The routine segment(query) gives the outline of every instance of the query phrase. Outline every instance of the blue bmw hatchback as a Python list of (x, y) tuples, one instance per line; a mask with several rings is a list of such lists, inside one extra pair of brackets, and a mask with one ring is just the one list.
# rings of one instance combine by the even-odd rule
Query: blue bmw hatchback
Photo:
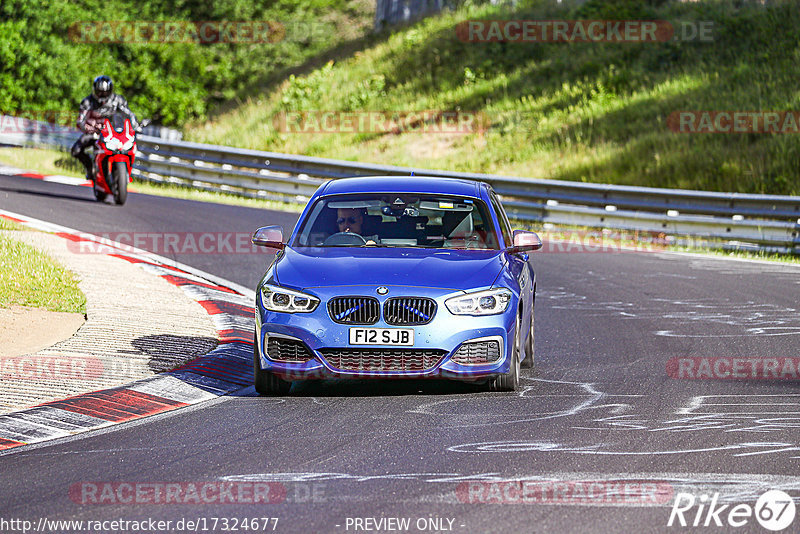
[(288, 394), (292, 381), (325, 378), (441, 378), (488, 383), (492, 390), (511, 391), (518, 389), (521, 365), (532, 366), (534, 351), (533, 313), (537, 280), (527, 253), (543, 246), (534, 232), (514, 231), (497, 196), (486, 182), (424, 177), (363, 177), (334, 180), (322, 185), (308, 203), (289, 238), (285, 242), (280, 226), (261, 227), (253, 236), (253, 244), (279, 249), (277, 255), (257, 287), (254, 351), (255, 389), (262, 394)]

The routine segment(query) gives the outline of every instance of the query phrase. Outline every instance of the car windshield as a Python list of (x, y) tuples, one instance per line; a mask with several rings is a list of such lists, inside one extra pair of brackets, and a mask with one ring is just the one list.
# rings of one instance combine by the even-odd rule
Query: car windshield
[(497, 236), (485, 204), (477, 199), (443, 195), (419, 194), (377, 194), (337, 195), (319, 198), (309, 212), (292, 246), (297, 247), (392, 247), (415, 248), (472, 249), (499, 249)]

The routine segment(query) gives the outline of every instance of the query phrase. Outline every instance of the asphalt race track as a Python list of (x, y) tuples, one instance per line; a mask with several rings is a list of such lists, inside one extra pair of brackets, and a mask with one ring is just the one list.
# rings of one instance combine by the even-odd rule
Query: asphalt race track
[[(671, 378), (666, 370), (672, 357), (779, 358), (800, 356), (800, 269), (788, 266), (659, 253), (550, 253), (533, 253), (537, 277), (536, 370), (523, 370), (524, 390), (516, 394), (485, 393), (466, 385), (436, 381), (329, 381), (299, 385), (288, 398), (260, 398), (251, 388), (206, 404), (38, 447), (20, 447), (0, 456), (0, 517), (28, 519), (125, 520), (155, 519), (176, 521), (203, 520), (209, 531), (214, 518), (279, 518), (274, 532), (356, 532), (376, 529), (370, 518), (410, 519), (408, 531), (499, 532), (662, 532), (680, 529), (667, 527), (672, 499), (678, 492), (719, 497), (719, 503), (754, 503), (760, 494), (775, 488), (800, 497), (800, 381), (771, 379), (695, 380)], [(292, 214), (131, 194), (124, 208), (96, 203), (90, 189), (15, 177), (0, 177), (0, 208), (96, 234), (112, 232), (251, 232), (260, 225), (280, 224), (289, 232), (297, 216)], [(84, 481), (141, 483), (270, 482), (279, 496), (274, 503), (155, 504), (145, 503), (76, 504), (74, 490)], [(180, 254), (175, 259), (253, 289), (272, 257), (264, 254)], [(546, 480), (539, 498), (521, 499), (516, 485), (496, 483), (503, 480)], [(625, 482), (643, 492), (620, 498), (608, 489)], [(736, 532), (763, 532), (754, 517)], [(400, 531), (400, 523), (383, 523), (383, 532)], [(594, 498), (579, 494), (593, 483)], [(697, 507), (685, 514), (693, 522)]]

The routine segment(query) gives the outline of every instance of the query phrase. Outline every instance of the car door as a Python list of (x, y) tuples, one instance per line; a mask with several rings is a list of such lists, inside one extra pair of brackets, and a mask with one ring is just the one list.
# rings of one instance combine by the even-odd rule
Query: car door
[[(534, 281), (533, 270), (530, 265), (528, 253), (520, 253), (510, 254), (506, 253), (507, 271), (518, 285), (520, 293), (520, 299), (523, 305), (521, 325), (524, 330), (530, 324), (532, 310)], [(513, 231), (505, 211), (496, 194), (490, 190), (490, 200), (499, 224), (504, 243), (508, 246), (513, 245)], [(524, 338), (520, 342), (524, 341)]]

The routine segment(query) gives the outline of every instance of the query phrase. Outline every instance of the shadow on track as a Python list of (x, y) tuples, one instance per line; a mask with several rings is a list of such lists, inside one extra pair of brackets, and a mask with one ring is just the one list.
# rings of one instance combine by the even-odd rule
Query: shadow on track
[(132, 341), (132, 345), (136, 350), (135, 355), (147, 355), (149, 368), (157, 374), (171, 369), (190, 361), (196, 357), (211, 352), (218, 344), (218, 340), (208, 337), (191, 337), (168, 334), (159, 334), (140, 337)]
[(487, 391), (483, 384), (474, 384), (440, 379), (332, 379), (324, 380), (297, 381), (293, 385), (289, 397), (375, 397), (421, 395), (449, 395), (472, 394)]
[[(59, 199), (72, 200), (82, 202), (88, 202), (96, 204), (102, 204), (92, 197), (88, 196), (83, 197), (79, 196), (65, 194), (61, 194), (39, 191), (34, 191), (15, 188), (10, 188), (0, 187), (0, 192), (16, 193), (18, 194)], [(87, 187), (87, 192), (91, 193), (91, 189)]]

